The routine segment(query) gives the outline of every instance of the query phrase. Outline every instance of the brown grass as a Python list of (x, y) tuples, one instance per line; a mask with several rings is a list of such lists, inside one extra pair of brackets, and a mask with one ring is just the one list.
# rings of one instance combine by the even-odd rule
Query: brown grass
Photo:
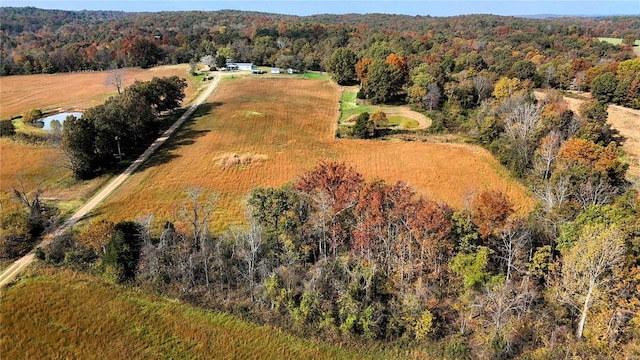
[(170, 300), (148, 295), (70, 271), (59, 271), (55, 273), (44, 268), (38, 275), (27, 278), (0, 294), (0, 352), (2, 359), (51, 359), (55, 358), (76, 359), (228, 359), (349, 359), (384, 358), (383, 354), (372, 356), (291, 336), (277, 329), (241, 321), (229, 315), (205, 311)]
[[(465, 206), (465, 194), (488, 188), (498, 188), (506, 192), (523, 214), (532, 208), (532, 203), (523, 186), (508, 177), (506, 172), (488, 152), (476, 146), (456, 144), (346, 140), (335, 140), (333, 133), (338, 115), (338, 89), (332, 82), (294, 79), (265, 79), (247, 78), (223, 81), (212, 99), (213, 107), (209, 113), (199, 117), (184, 127), (178, 137), (158, 154), (93, 215), (114, 220), (131, 219), (144, 214), (154, 214), (158, 220), (176, 219), (176, 210), (184, 198), (184, 190), (189, 187), (200, 187), (220, 194), (218, 209), (214, 216), (212, 228), (219, 230), (231, 224), (244, 222), (243, 200), (253, 188), (261, 186), (280, 187), (323, 160), (345, 161), (354, 166), (369, 179), (381, 178), (391, 182), (404, 179), (420, 193), (440, 202), (446, 202), (457, 208)], [(221, 167), (217, 165), (218, 159), (225, 154), (248, 154), (264, 154), (268, 159), (257, 166)]]
[[(0, 77), (0, 119), (5, 119), (17, 116), (33, 108), (40, 108), (43, 112), (75, 110), (81, 111), (103, 103), (108, 97), (117, 93), (115, 87), (111, 85), (105, 85), (105, 80), (108, 76), (108, 72), (84, 72), (80, 73), (63, 73)], [(150, 80), (155, 76), (160, 77), (176, 75), (182, 77), (187, 77), (188, 65), (173, 65), (171, 66), (162, 66), (145, 70), (137, 68), (129, 68), (125, 70), (125, 86), (130, 86), (135, 80), (146, 81)], [(191, 98), (195, 88), (191, 85), (187, 90), (187, 99)]]

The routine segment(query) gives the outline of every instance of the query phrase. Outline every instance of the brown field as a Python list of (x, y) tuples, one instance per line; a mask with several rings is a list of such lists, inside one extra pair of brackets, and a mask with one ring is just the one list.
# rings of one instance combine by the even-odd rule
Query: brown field
[[(189, 187), (198, 187), (219, 193), (220, 199), (212, 224), (214, 229), (220, 230), (231, 224), (244, 222), (243, 200), (253, 188), (261, 186), (278, 187), (293, 180), (303, 172), (323, 160), (345, 161), (354, 166), (369, 179), (381, 178), (390, 182), (404, 180), (414, 187), (419, 193), (440, 202), (446, 202), (457, 208), (463, 208), (468, 193), (489, 188), (498, 188), (506, 192), (522, 214), (531, 209), (533, 202), (522, 185), (510, 178), (507, 173), (488, 152), (477, 146), (457, 144), (352, 140), (335, 140), (334, 133), (338, 112), (339, 93), (336, 85), (328, 81), (293, 79), (266, 79), (247, 78), (225, 80), (212, 98), (209, 111), (184, 127), (178, 136), (125, 184), (93, 215), (113, 220), (132, 219), (140, 215), (153, 214), (158, 221), (176, 219), (176, 210), (184, 198), (184, 191)], [(253, 157), (261, 160), (235, 166), (220, 166), (221, 158), (229, 158), (229, 154)]]
[[(44, 112), (76, 110), (80, 111), (103, 103), (108, 97), (117, 93), (114, 85), (105, 85), (105, 80), (108, 76), (108, 72), (83, 72), (79, 73), (63, 73), (0, 77), (0, 119), (14, 118), (33, 108), (38, 108)], [(125, 88), (137, 80), (144, 81), (150, 80), (154, 77), (174, 76), (187, 77), (188, 65), (182, 65), (162, 66), (149, 69), (129, 68), (125, 69)], [(195, 88), (191, 85), (187, 90), (187, 99), (190, 99)]]
[[(29, 189), (39, 186), (45, 190), (44, 199), (56, 199), (63, 210), (70, 210), (79, 204), (107, 179), (101, 178), (85, 182), (74, 182), (71, 171), (63, 167), (66, 161), (59, 150), (51, 146), (26, 144), (0, 137), (0, 198), (6, 210), (8, 191), (17, 184), (18, 179), (23, 179)], [(34, 107), (44, 110), (60, 109), (64, 110), (75, 109), (85, 109), (103, 102), (106, 97), (115, 93), (115, 88), (104, 86), (105, 72), (87, 72), (84, 73), (0, 77), (0, 118), (8, 118)], [(135, 80), (149, 80), (155, 76), (177, 76), (187, 77), (188, 83), (184, 105), (194, 99), (199, 83), (187, 76), (188, 65), (166, 66), (146, 70), (136, 69), (126, 69), (127, 85)], [(39, 86), (28, 86), (35, 83)]]
[[(171, 300), (144, 294), (140, 291), (114, 285), (92, 277), (67, 270), (52, 270), (44, 269), (0, 293), (0, 355), (4, 359), (352, 359), (397, 358), (397, 354), (365, 354), (295, 337), (273, 328), (244, 322), (229, 315), (206, 311)], [(418, 353), (410, 358), (421, 358)]]
[[(608, 110), (608, 121), (614, 129), (618, 130), (621, 135), (625, 138), (622, 148), (626, 154), (626, 160), (629, 165), (627, 176), (629, 180), (640, 186), (640, 110), (636, 110), (616, 105), (609, 105)], [(569, 108), (576, 113), (580, 113), (580, 109), (585, 100), (591, 98), (590, 93), (574, 93), (571, 97), (567, 96), (564, 97), (568, 104)], [(538, 90), (535, 94), (537, 98), (542, 99), (546, 94)]]

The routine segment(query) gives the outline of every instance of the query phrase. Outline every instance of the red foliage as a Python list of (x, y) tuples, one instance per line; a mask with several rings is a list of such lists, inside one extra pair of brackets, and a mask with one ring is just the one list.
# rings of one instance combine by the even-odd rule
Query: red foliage
[(474, 200), (472, 204), (472, 220), (479, 230), (481, 237), (487, 239), (494, 231), (499, 229), (505, 225), (507, 220), (514, 212), (513, 205), (504, 193), (498, 190), (489, 190), (479, 194)]

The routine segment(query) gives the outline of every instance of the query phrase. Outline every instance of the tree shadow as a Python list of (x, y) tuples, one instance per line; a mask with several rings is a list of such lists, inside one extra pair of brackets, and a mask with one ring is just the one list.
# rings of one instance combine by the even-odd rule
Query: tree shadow
[(201, 104), (191, 116), (181, 126), (152, 156), (135, 171), (140, 172), (153, 167), (165, 164), (181, 156), (175, 152), (181, 147), (190, 145), (196, 142), (196, 139), (203, 136), (211, 130), (196, 130), (191, 127), (197, 118), (210, 114), (214, 108), (221, 106), (223, 102), (214, 102)]

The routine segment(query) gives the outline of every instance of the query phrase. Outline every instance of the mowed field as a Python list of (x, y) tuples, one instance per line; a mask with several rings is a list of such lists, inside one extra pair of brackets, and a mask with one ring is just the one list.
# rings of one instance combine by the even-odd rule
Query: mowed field
[[(140, 291), (114, 285), (90, 276), (66, 270), (43, 269), (0, 293), (0, 354), (2, 359), (366, 359), (398, 358), (397, 354), (367, 354), (323, 344), (289, 335), (271, 327), (254, 325), (225, 314), (209, 312), (171, 300), (145, 294)], [(408, 358), (422, 358), (417, 354)]]
[[(45, 112), (52, 111), (83, 110), (103, 103), (108, 97), (118, 93), (113, 85), (104, 82), (109, 78), (109, 72), (82, 72), (78, 73), (67, 73), (31, 75), (0, 77), (0, 119), (14, 118), (33, 108), (37, 108)], [(124, 87), (131, 85), (137, 80), (146, 82), (154, 77), (177, 76), (187, 78), (188, 64), (176, 65), (155, 67), (150, 69), (130, 68), (124, 69)], [(186, 91), (188, 100), (191, 96), (194, 88), (190, 86)]]
[[(369, 180), (380, 178), (390, 182), (402, 180), (414, 187), (418, 193), (439, 202), (446, 202), (456, 208), (462, 208), (469, 193), (496, 187), (506, 192), (521, 213), (526, 213), (534, 205), (524, 187), (509, 177), (507, 173), (488, 152), (477, 146), (458, 144), (335, 139), (334, 135), (338, 114), (339, 91), (336, 85), (327, 80), (279, 79), (254, 78), (225, 79), (212, 98), (206, 111), (185, 126), (174, 140), (154, 157), (93, 214), (96, 218), (107, 218), (113, 220), (134, 219), (140, 215), (153, 214), (157, 221), (178, 220), (177, 210), (184, 201), (186, 189), (195, 187), (219, 194), (219, 202), (211, 224), (215, 230), (221, 230), (234, 223), (244, 223), (246, 210), (242, 202), (254, 187), (278, 187), (291, 181), (323, 160), (344, 161), (353, 166)], [(229, 163), (243, 158), (254, 161), (248, 164), (222, 166), (221, 162)]]
[[(9, 196), (8, 191), (22, 180), (30, 191), (39, 185), (45, 192), (44, 197), (65, 203), (60, 205), (66, 208), (73, 208), (105, 181), (106, 177), (79, 183), (74, 181), (71, 171), (65, 167), (66, 160), (60, 150), (52, 146), (27, 144), (0, 137), (0, 201)], [(82, 110), (103, 103), (106, 98), (116, 93), (114, 86), (104, 86), (105, 72), (88, 72), (84, 73), (0, 77), (0, 111), (3, 119), (18, 115), (31, 108), (39, 108), (43, 110), (62, 109), (62, 110), (77, 109)], [(144, 70), (134, 68), (125, 70), (127, 85), (136, 80), (149, 80), (156, 76), (160, 77), (176, 75), (187, 79), (188, 85), (186, 92), (185, 104), (191, 101), (200, 85), (195, 79), (187, 76), (188, 65), (166, 66)]]

